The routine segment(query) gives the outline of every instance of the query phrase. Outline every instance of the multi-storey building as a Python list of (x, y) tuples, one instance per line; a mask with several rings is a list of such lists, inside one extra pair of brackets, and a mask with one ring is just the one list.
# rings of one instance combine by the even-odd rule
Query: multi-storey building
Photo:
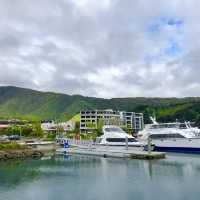
[(128, 129), (132, 132), (135, 133), (143, 128), (143, 115), (142, 113), (138, 113), (121, 111), (114, 111), (110, 109), (106, 109), (108, 110), (92, 110), (80, 111), (80, 129), (81, 133), (91, 133), (98, 129), (99, 124), (108, 125), (118, 125), (124, 127)]
[(124, 121), (125, 123), (125, 127), (130, 130), (132, 131), (130, 132), (136, 133), (140, 130), (142, 130), (144, 126), (143, 114), (142, 113), (128, 112), (122, 112)]

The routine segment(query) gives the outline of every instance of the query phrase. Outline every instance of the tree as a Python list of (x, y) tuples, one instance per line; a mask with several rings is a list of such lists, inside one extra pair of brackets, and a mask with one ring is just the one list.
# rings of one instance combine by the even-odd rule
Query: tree
[(20, 135), (21, 131), (19, 126), (14, 125), (10, 125), (12, 126), (9, 126), (7, 130), (7, 134), (5, 135)]
[(75, 127), (74, 131), (75, 133), (79, 133), (80, 131), (80, 122), (76, 121), (75, 123)]
[(41, 127), (41, 124), (36, 122), (36, 123), (32, 125), (32, 131), (31, 136), (40, 137), (41, 137), (45, 134), (44, 133)]
[(102, 129), (104, 125), (104, 124), (103, 120), (99, 120), (97, 124), (97, 132), (96, 130), (97, 134), (98, 137), (102, 135)]
[(22, 127), (19, 128), (21, 128), (21, 132), (22, 136), (30, 136), (32, 132), (32, 127), (30, 125), (26, 125)]

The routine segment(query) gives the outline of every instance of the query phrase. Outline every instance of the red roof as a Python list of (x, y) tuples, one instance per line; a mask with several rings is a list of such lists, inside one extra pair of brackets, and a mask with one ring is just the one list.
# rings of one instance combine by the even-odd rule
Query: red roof
[(0, 128), (8, 128), (10, 126), (5, 124), (0, 124)]

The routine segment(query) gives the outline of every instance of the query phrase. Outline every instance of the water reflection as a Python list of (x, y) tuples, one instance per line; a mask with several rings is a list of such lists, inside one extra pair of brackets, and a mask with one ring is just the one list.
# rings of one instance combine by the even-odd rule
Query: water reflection
[(158, 175), (161, 176), (173, 176), (181, 178), (179, 179), (187, 178), (189, 177), (198, 175), (199, 177), (200, 163), (200, 156), (198, 155), (177, 154), (169, 154), (167, 159), (165, 159), (157, 161), (156, 160), (144, 162), (144, 170), (148, 171), (147, 173), (153, 180), (153, 177)]
[[(24, 182), (35, 181), (35, 180), (40, 178), (40, 176), (45, 176), (49, 177), (54, 176), (58, 176), (71, 175), (70, 172), (70, 168), (79, 167), (90, 165), (94, 165), (98, 163), (97, 159), (94, 156), (93, 158), (83, 157), (77, 156), (79, 157), (62, 156), (64, 157), (52, 157), (51, 159), (45, 160), (47, 159), (35, 160), (26, 160), (14, 161), (0, 162), (0, 191), (2, 187), (15, 187), (20, 184)], [(65, 169), (67, 168), (68, 170)]]
[(26, 182), (33, 181), (40, 175), (40, 171), (39, 171), (37, 166), (31, 166), (25, 162), (23, 161), (10, 161), (3, 163), (4, 162), (0, 162), (0, 190), (4, 187), (9, 187), (7, 188), (15, 187), (23, 182)]
[[(41, 200), (68, 199), (94, 199), (98, 200), (103, 199), (145, 199), (185, 199), (189, 198), (198, 199), (196, 194), (198, 194), (200, 183), (200, 157), (195, 155), (181, 155), (171, 154), (164, 160), (145, 161), (141, 160), (117, 159), (83, 156), (57, 156), (49, 159), (16, 161), (0, 163), (0, 199), (18, 199), (22, 200), (33, 199)], [(167, 193), (166, 197), (163, 193)]]

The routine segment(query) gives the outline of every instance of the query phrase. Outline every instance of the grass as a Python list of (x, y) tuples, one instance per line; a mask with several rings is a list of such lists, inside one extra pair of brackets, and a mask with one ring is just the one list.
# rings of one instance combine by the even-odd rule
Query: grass
[(56, 135), (52, 133), (49, 133), (45, 136), (47, 137), (42, 140), (44, 141), (54, 141), (56, 137)]
[(80, 114), (78, 114), (74, 115), (71, 119), (71, 121), (76, 122), (80, 122)]
[(8, 143), (0, 143), (0, 150), (18, 150), (26, 148), (25, 147), (15, 142), (10, 142)]

